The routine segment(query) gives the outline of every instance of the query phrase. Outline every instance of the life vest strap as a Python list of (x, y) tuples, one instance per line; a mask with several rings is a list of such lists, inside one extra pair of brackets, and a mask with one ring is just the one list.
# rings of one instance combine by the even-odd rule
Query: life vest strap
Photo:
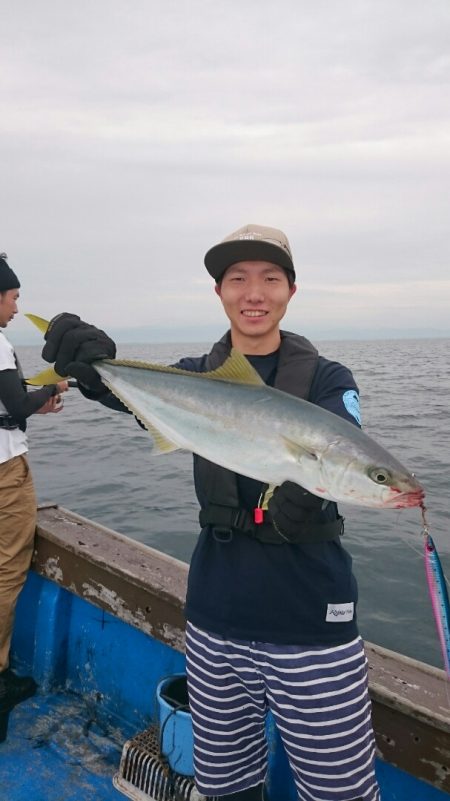
[(13, 430), (19, 428), (19, 425), (15, 419), (10, 415), (0, 415), (0, 428), (8, 430)]
[(223, 542), (230, 541), (235, 533), (246, 535), (261, 542), (269, 544), (303, 544), (338, 540), (344, 534), (344, 519), (340, 515), (336, 520), (323, 523), (309, 523), (298, 528), (294, 538), (288, 539), (280, 532), (275, 529), (268, 512), (265, 512), (265, 521), (261, 523), (255, 523), (251, 512), (242, 508), (236, 508), (214, 504), (210, 504), (207, 508), (200, 510), (199, 519), (201, 529), (209, 527), (213, 536), (219, 541)]

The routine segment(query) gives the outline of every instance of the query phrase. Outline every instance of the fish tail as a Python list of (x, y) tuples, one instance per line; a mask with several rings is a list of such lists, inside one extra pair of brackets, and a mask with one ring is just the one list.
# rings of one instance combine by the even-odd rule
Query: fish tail
[(33, 314), (29, 313), (25, 313), (25, 315), (38, 329), (42, 334), (46, 333), (49, 326), (49, 321), (45, 320), (45, 319)]
[(34, 376), (28, 377), (24, 380), (26, 384), (32, 386), (45, 386), (58, 383), (62, 381), (67, 379), (67, 376), (61, 376), (55, 371), (53, 367), (45, 369)]
[[(68, 377), (61, 376), (52, 368), (47, 368), (35, 375), (25, 379), (26, 384), (33, 386), (44, 386), (57, 383)], [(38, 329), (44, 336), (49, 326), (49, 321), (36, 315), (29, 313), (24, 314)]]

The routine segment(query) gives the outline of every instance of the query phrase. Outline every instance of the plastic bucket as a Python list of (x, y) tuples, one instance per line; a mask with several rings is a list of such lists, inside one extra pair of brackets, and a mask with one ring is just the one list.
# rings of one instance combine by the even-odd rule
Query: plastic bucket
[(192, 720), (189, 710), (186, 675), (181, 673), (161, 680), (157, 688), (157, 697), (159, 717), (160, 743), (160, 749), (172, 769), (177, 773), (188, 776), (194, 776), (193, 759), (193, 743)]

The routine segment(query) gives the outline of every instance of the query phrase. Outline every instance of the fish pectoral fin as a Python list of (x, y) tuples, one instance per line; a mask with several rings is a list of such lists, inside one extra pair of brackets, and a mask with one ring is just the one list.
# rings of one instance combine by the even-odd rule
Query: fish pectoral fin
[(318, 457), (316, 453), (302, 446), (298, 443), (286, 437), (282, 436), (282, 438), (288, 450), (295, 459), (299, 461), (306, 458), (309, 460), (317, 461)]
[(232, 348), (230, 355), (220, 367), (212, 371), (200, 374), (204, 377), (211, 379), (222, 380), (251, 385), (265, 385), (264, 382), (245, 356), (238, 351)]
[(45, 320), (45, 319), (33, 314), (29, 313), (25, 313), (25, 317), (27, 317), (38, 329), (42, 334), (46, 333), (49, 326), (49, 321)]
[(53, 384), (66, 380), (67, 376), (61, 376), (55, 371), (53, 367), (45, 369), (37, 374), (31, 377), (25, 379), (25, 384), (32, 386), (45, 386)]

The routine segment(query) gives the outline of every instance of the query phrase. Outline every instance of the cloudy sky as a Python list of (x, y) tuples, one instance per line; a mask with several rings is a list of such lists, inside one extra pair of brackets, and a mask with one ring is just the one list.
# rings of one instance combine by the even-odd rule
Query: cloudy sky
[[(22, 281), (21, 309), (47, 317), (68, 309), (128, 340), (208, 340), (223, 331), (226, 321), (202, 261), (205, 251), (229, 232), (251, 221), (283, 228), (291, 241), (300, 284), (284, 326), (314, 338), (450, 335), (450, 182), (450, 3), (446, 0), (278, 0), (80, 0), (76, 3), (41, 0), (1, 1), (0, 83), (1, 179), (0, 244)], [(12, 339), (35, 341), (23, 316), (8, 329)]]

